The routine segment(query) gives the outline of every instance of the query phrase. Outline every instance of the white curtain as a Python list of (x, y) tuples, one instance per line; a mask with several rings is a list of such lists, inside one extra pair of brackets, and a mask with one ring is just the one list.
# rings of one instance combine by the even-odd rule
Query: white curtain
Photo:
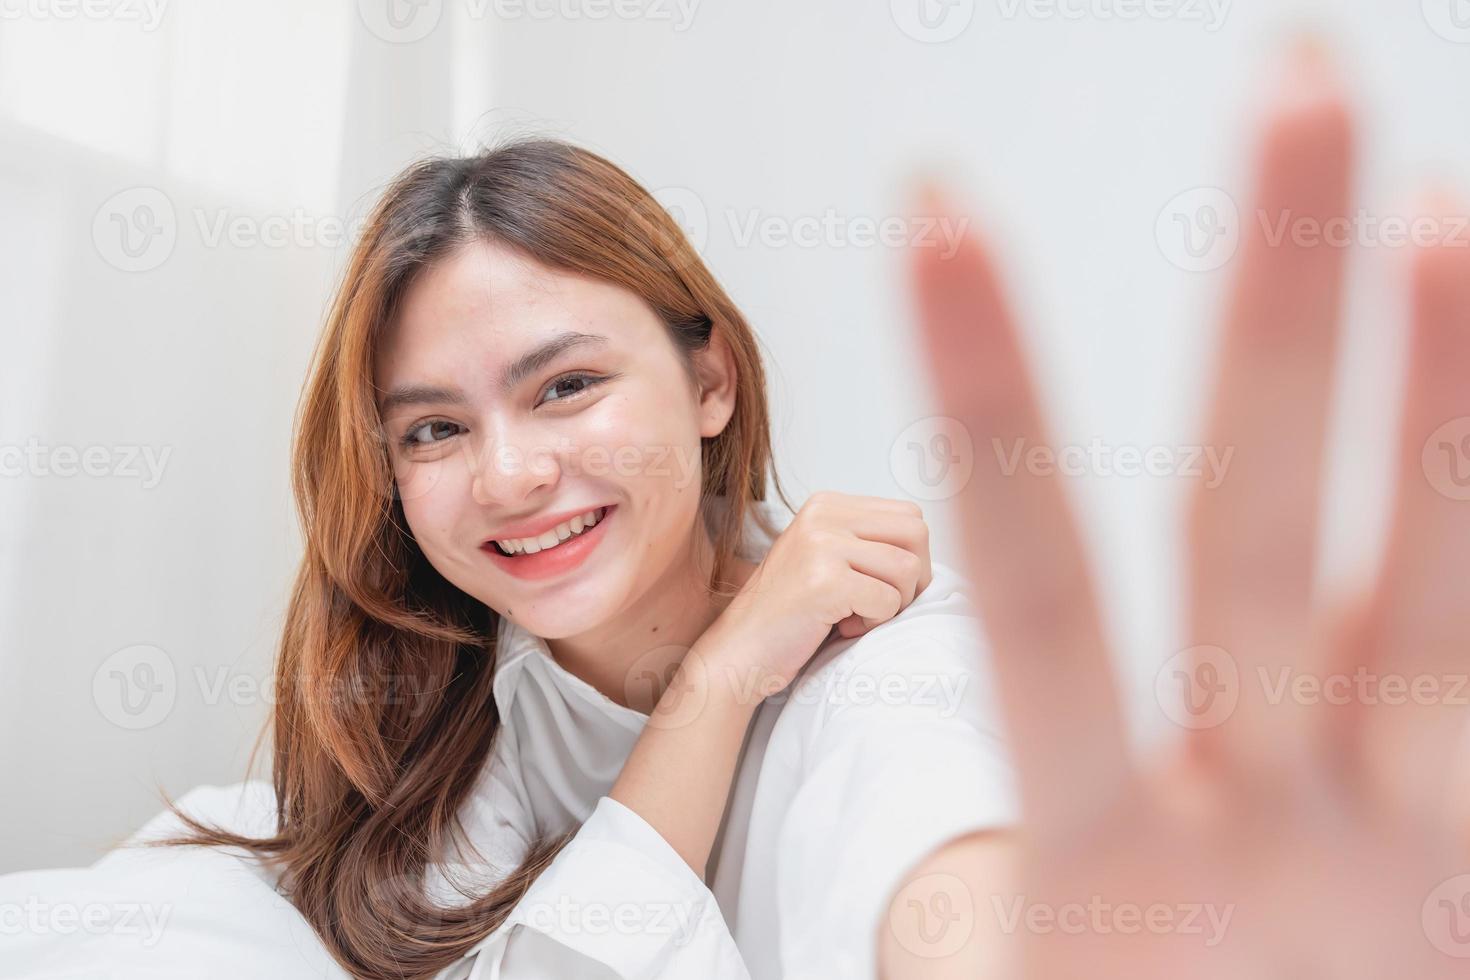
[(0, 780), (0, 871), (86, 862), (159, 809), (158, 785), (176, 795), (196, 784), (237, 781), (271, 704), (270, 666), (300, 542), (287, 480), (290, 425), (312, 344), (346, 253), (347, 236), (387, 179), (417, 155), (457, 148), (455, 84), (482, 84), (484, 75), (453, 64), (470, 52), (447, 22), (412, 44), (383, 39), (352, 4), (325, 0), (188, 1), (155, 10), (118, 2), (106, 17), (63, 16), (66, 7), (7, 3), (0, 25), (0, 273), (5, 353), (0, 359)]

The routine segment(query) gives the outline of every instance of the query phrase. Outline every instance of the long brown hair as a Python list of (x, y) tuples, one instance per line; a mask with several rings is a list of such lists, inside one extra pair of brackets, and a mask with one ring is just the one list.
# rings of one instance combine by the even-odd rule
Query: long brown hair
[(445, 860), (450, 844), (465, 841), (457, 816), (487, 759), (500, 722), (492, 691), (498, 613), (450, 584), (429, 565), (407, 527), (381, 430), (372, 383), (375, 348), (408, 284), (430, 264), (471, 243), (494, 240), (551, 267), (614, 283), (640, 296), (662, 318), (687, 367), (717, 331), (729, 344), (738, 376), (735, 412), (720, 435), (703, 440), (701, 500), (727, 499), (719, 515), (702, 510), (713, 526), (716, 564), (706, 588), (718, 593), (752, 501), (765, 500), (767, 475), (789, 509), (771, 462), (765, 380), (756, 337), (666, 210), (623, 170), (592, 152), (553, 139), (523, 139), (470, 156), (425, 158), (400, 174), (377, 204), (351, 256), (313, 358), (293, 433), (293, 485), (305, 542), (277, 657), (272, 778), (276, 795), (277, 833), (259, 839), (204, 825), (177, 810), (191, 834), (155, 843), (242, 847), (279, 866), (281, 886), (339, 962), (356, 977), (431, 977), (496, 928), (571, 835), (536, 841), (520, 867), (466, 904), (442, 907), (425, 894), (425, 866)]

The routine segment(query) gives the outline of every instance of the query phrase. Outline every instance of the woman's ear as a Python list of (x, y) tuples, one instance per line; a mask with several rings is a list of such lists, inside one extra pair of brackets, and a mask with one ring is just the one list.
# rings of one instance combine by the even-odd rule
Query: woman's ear
[(704, 349), (694, 354), (694, 367), (698, 388), (701, 437), (710, 438), (720, 435), (733, 413), (735, 404), (737, 377), (733, 355), (721, 331), (714, 329), (711, 333), (709, 342)]

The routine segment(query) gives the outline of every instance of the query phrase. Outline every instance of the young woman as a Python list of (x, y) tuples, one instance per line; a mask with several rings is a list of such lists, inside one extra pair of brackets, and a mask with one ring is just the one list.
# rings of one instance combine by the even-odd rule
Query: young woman
[[(255, 921), (257, 938), (281, 930), (271, 972), (319, 976), (326, 950), (340, 967), (360, 977), (869, 977), (903, 874), (947, 840), (1014, 819), (1005, 761), (986, 700), (974, 612), (954, 571), (931, 562), (923, 514), (914, 503), (820, 492), (785, 519), (765, 497), (772, 473), (763, 373), (754, 334), (666, 212), (625, 172), (586, 150), (544, 139), (413, 166), (386, 191), (352, 256), (315, 359), (295, 438), (295, 485), (306, 543), (278, 659), (273, 784), (185, 797), (180, 822), (162, 817), (137, 838), (210, 845), (212, 862), (241, 860), (306, 920), (320, 943), (305, 943), (278, 902), (249, 901), (225, 863), (236, 923)], [(201, 863), (169, 857), (197, 894)], [(139, 963), (156, 969), (169, 960), (166, 935)]]
[[(935, 800), (939, 770), (991, 790), (972, 701), (951, 715), (908, 699), (861, 701), (832, 679), (848, 664), (857, 678), (935, 658), (965, 619), (939, 565), (926, 589), (918, 566), (870, 543), (918, 554), (903, 507), (832, 495), (808, 504), (772, 541), (752, 519), (749, 550), (730, 544), (753, 485), (701, 482), (699, 517), (685, 526), (671, 513), (690, 503), (660, 473), (571, 470), (572, 450), (609, 441), (699, 437), (703, 475), (753, 473), (765, 462), (760, 446), (725, 435), (756, 403), (741, 400), (741, 323), (655, 209), (629, 216), (630, 184), (589, 155), (541, 144), (483, 160), (429, 164), (393, 193), (350, 270), (309, 396), (297, 459), (309, 545), (283, 653), (275, 784), (195, 791), (180, 806), (229, 825), (250, 848), (118, 849), (90, 868), (0, 878), (0, 969), (5, 976), (296, 977), (360, 974), (513, 977), (867, 976), (874, 899), (927, 844), (985, 816), (973, 801)], [(966, 833), (912, 866), (899, 910), (936, 913), (881, 930), (886, 977), (1118, 978), (1192, 976), (1461, 977), (1470, 947), (1464, 766), (1465, 591), (1470, 515), (1450, 473), (1431, 469), (1470, 412), (1470, 252), (1453, 240), (1415, 247), (1393, 514), (1381, 575), (1356, 610), (1328, 615), (1311, 603), (1313, 537), (1346, 250), (1270, 236), (1281, 215), (1335, 223), (1351, 213), (1353, 119), (1336, 80), (1311, 53), (1280, 83), (1258, 161), (1256, 195), (1227, 309), (1209, 438), (1239, 448), (1228, 484), (1195, 491), (1189, 550), (1191, 631), (1249, 677), (1294, 668), (1436, 681), (1443, 699), (1358, 701), (1340, 710), (1272, 702), (1263, 686), (1238, 683), (1233, 714), (1187, 733), (1184, 751), (1161, 767), (1131, 759), (1081, 541), (1054, 477), (979, 464), (961, 499), (968, 568), (999, 651), (997, 676), (1028, 814), (1025, 838)], [(914, 254), (922, 325), (944, 410), (976, 431), (1048, 444), (994, 262), (977, 241), (953, 255)], [(578, 370), (614, 381), (547, 418), (541, 396), (569, 365), (536, 364), (534, 392), (494, 380), (550, 321), (609, 338)], [(587, 305), (576, 291), (639, 282), (661, 324), (685, 323), (695, 335), (684, 398), (638, 386), (663, 350), (638, 333), (639, 307)], [(664, 600), (672, 584), (637, 590), (677, 549), (653, 532), (686, 531), (698, 546), (733, 594)], [(569, 536), (534, 565), (479, 550), (499, 535), (530, 560), (534, 523), (582, 506), (602, 510), (595, 548)], [(458, 388), (419, 408), (435, 439), (383, 418), (420, 456), (375, 443), (375, 403), (408, 384)], [(586, 222), (550, 220), (525, 188), (592, 168), (612, 196), (579, 185)], [(479, 441), (552, 442), (551, 464), (492, 481)], [(731, 666), (793, 692), (759, 704), (720, 688)], [(532, 234), (467, 249), (490, 213), (504, 230), (548, 229), (561, 254)], [(1454, 228), (1460, 206), (1435, 201), (1424, 213)], [(137, 836), (148, 841), (180, 829), (166, 813)], [(479, 346), (482, 331), (502, 331), (517, 353)], [(380, 359), (365, 326), (394, 323)], [(719, 428), (724, 403), (734, 361), (735, 408)], [(731, 772), (738, 772), (727, 815), (716, 814)], [(476, 196), (489, 162), (497, 194)], [(982, 964), (980, 946), (1018, 959)]]

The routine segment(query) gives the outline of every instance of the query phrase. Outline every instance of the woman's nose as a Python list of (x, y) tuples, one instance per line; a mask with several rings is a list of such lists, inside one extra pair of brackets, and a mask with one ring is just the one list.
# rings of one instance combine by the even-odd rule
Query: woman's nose
[(489, 438), (478, 447), (479, 458), (471, 461), (472, 473), (472, 495), (477, 503), (485, 505), (502, 504), (514, 505), (522, 503), (542, 487), (553, 488), (559, 480), (562, 470), (561, 457), (555, 446), (529, 435), (517, 439)]

